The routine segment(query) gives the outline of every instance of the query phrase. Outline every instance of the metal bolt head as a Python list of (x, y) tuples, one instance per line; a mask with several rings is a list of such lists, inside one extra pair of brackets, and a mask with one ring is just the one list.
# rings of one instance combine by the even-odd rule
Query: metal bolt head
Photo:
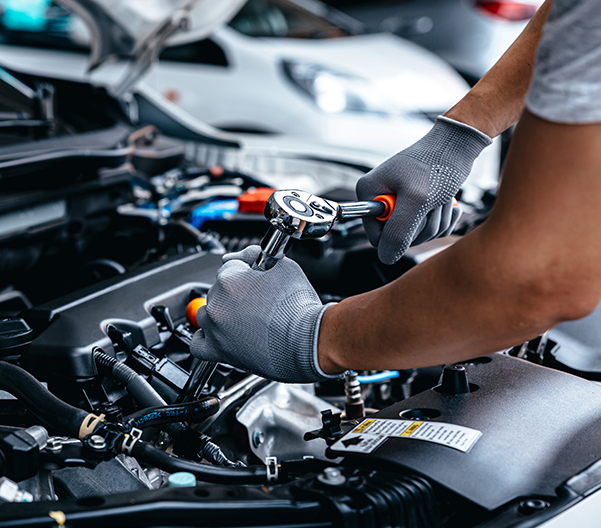
[(102, 436), (98, 435), (92, 435), (89, 439), (87, 443), (90, 448), (96, 450), (101, 450), (106, 448), (106, 444), (105, 440)]
[(52, 453), (57, 453), (61, 451), (63, 447), (63, 445), (60, 437), (50, 437), (47, 442), (45, 449), (47, 451), (54, 452)]
[(265, 439), (264, 433), (259, 429), (255, 429), (252, 436), (252, 442), (254, 447), (256, 448), (260, 446), (260, 445), (264, 443)]
[(335, 486), (344, 484), (346, 481), (346, 477), (342, 474), (338, 468), (333, 467), (325, 468), (322, 474), (318, 475), (318, 480), (322, 483)]

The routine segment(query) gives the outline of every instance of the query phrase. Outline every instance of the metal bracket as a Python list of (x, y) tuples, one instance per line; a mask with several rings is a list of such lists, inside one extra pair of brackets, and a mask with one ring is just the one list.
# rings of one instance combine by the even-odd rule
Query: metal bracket
[(136, 428), (132, 428), (130, 432), (124, 436), (124, 440), (121, 447), (121, 451), (128, 456), (132, 456), (132, 450), (135, 445), (140, 439), (142, 435), (142, 430)]
[(271, 456), (265, 458), (265, 463), (267, 470), (267, 480), (269, 484), (273, 484), (277, 483), (279, 472), (277, 457)]

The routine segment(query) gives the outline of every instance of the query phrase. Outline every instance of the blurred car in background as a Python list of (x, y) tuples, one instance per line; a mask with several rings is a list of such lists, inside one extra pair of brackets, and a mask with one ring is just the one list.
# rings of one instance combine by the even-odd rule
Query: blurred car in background
[(373, 1), (356, 0), (323, 0), (328, 4), (333, 5), (364, 23), (368, 32), (390, 32), (414, 42), (435, 53), (444, 59), (471, 82), (477, 81), (492, 66), (523, 30), (528, 21), (542, 4), (543, 0), (380, 0)]
[[(427, 132), (436, 116), (444, 112), (466, 93), (468, 85), (454, 70), (433, 54), (407, 41), (390, 34), (362, 35), (362, 25), (346, 15), (313, 0), (249, 0), (229, 23), (216, 29), (209, 38), (199, 38), (193, 30), (169, 40), (158, 63), (145, 74), (142, 82), (165, 96), (193, 116), (211, 125), (230, 132), (273, 134), (310, 138), (322, 144), (371, 152), (381, 161), (417, 140)], [(81, 32), (83, 25), (73, 19), (60, 34), (44, 29), (27, 32), (4, 29), (3, 36), (8, 45), (0, 47), (0, 58), (22, 66), (29, 64), (38, 72), (45, 71), (78, 79), (86, 78), (86, 35)], [(480, 157), (474, 169), (483, 189), (496, 185), (499, 167), (499, 147), (495, 144)], [(117, 74), (114, 64), (91, 76), (96, 81), (114, 83)], [(65, 49), (66, 35), (71, 37), (71, 50)], [(38, 46), (34, 55), (28, 50), (28, 46)]]
[(208, 42), (189, 41), (166, 49), (161, 55), (159, 64), (144, 81), (172, 99), (185, 110), (206, 122), (222, 129), (307, 136), (332, 144), (369, 149), (387, 156), (412, 143), (428, 130), (434, 118), (454, 104), (467, 90), (467, 85), (455, 72), (432, 54), (392, 35), (361, 35), (361, 25), (317, 2), (290, 0), (250, 0), (229, 24), (218, 29)]

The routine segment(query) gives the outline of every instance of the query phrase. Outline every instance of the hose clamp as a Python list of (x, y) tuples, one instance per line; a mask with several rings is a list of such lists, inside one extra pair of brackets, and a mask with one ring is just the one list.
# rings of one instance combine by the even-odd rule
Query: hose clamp
[(105, 415), (101, 413), (100, 417), (90, 412), (82, 422), (78, 433), (78, 437), (80, 440), (84, 440), (84, 438), (93, 433), (99, 425), (100, 423), (104, 421)]
[(128, 456), (132, 456), (132, 451), (135, 445), (141, 438), (142, 434), (142, 430), (136, 428), (132, 428), (130, 432), (124, 435), (124, 439), (121, 447), (121, 451)]
[(277, 483), (278, 478), (279, 474), (279, 469), (277, 459), (277, 457), (269, 456), (271, 457), (266, 457), (265, 462), (266, 467), (267, 471), (267, 480), (269, 484), (273, 484)]

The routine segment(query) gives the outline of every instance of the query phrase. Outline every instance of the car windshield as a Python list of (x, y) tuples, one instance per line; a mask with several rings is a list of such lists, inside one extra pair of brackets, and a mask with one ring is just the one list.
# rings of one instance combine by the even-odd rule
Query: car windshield
[(299, 2), (292, 0), (249, 0), (229, 24), (233, 28), (239, 32), (252, 37), (307, 38), (329, 38), (347, 36), (358, 33), (358, 28), (353, 26), (352, 21), (345, 20), (341, 13), (336, 12), (333, 17), (331, 10), (322, 4), (310, 2)]

